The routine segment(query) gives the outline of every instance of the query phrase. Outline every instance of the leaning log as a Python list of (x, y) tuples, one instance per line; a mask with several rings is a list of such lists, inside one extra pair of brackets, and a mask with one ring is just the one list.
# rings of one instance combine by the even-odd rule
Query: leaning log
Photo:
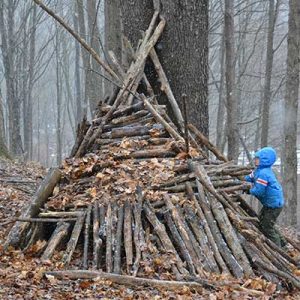
[(83, 225), (85, 218), (85, 212), (83, 212), (81, 216), (78, 217), (73, 229), (70, 239), (68, 243), (67, 248), (64, 255), (62, 259), (62, 261), (64, 265), (68, 265), (70, 263), (72, 256), (74, 252), (80, 235)]
[[(49, 171), (47, 175), (39, 187), (28, 206), (25, 209), (21, 215), (22, 218), (30, 218), (34, 217), (39, 214), (40, 209), (44, 204), (48, 198), (52, 193), (54, 188), (59, 181), (61, 177), (61, 172), (56, 168), (54, 168)], [(10, 232), (5, 243), (4, 248), (5, 250), (10, 245), (15, 247), (19, 245), (22, 238), (26, 231), (29, 227), (29, 223), (17, 222), (13, 227)]]
[(49, 239), (47, 247), (44, 252), (41, 258), (42, 261), (50, 260), (56, 248), (66, 235), (67, 235), (70, 224), (62, 222), (63, 223), (59, 223), (56, 228), (52, 234), (50, 239)]

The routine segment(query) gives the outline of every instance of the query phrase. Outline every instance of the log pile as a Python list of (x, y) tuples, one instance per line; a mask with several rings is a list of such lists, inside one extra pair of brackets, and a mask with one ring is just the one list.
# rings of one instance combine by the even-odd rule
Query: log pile
[[(26, 249), (40, 238), (45, 241), (39, 255), (42, 260), (71, 269), (93, 270), (93, 272), (83, 271), (53, 272), (48, 274), (73, 278), (85, 278), (102, 277), (118, 281), (135, 283), (143, 280), (133, 278), (138, 277), (185, 282), (190, 281), (201, 284), (213, 274), (227, 274), (239, 278), (257, 275), (276, 283), (285, 281), (300, 289), (300, 281), (296, 275), (297, 261), (261, 234), (257, 224), (257, 216), (242, 195), (244, 187), (240, 180), (243, 175), (250, 173), (250, 167), (236, 165), (230, 161), (200, 132), (192, 125), (184, 126), (183, 119), (157, 55), (154, 46), (160, 36), (166, 21), (156, 12), (132, 60), (130, 67), (125, 71), (114, 58), (114, 72), (124, 85), (116, 90), (106, 104), (100, 106), (96, 117), (90, 124), (85, 120), (79, 125), (77, 139), (70, 158), (66, 159), (60, 170), (52, 170), (8, 236), (6, 246), (12, 245)], [(173, 123), (166, 113), (166, 107), (158, 104), (144, 72), (145, 61), (148, 57), (153, 60), (160, 81), (173, 109), (177, 125)], [(142, 94), (137, 92), (141, 82), (147, 85), (147, 93)], [(299, 248), (298, 243), (293, 243), (293, 247)]]

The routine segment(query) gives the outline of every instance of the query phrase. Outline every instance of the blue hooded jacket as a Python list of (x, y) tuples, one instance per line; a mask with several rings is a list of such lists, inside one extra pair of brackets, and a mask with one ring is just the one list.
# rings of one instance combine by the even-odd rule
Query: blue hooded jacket
[(284, 203), (284, 198), (282, 188), (280, 184), (277, 180), (275, 175), (271, 167), (275, 163), (276, 159), (276, 154), (275, 150), (271, 147), (265, 147), (255, 153), (255, 157), (259, 158), (260, 162), (256, 169), (249, 175), (245, 177), (245, 180), (253, 183), (253, 187), (250, 190), (250, 194), (254, 195), (262, 204), (264, 206), (271, 208), (278, 208), (283, 207)]

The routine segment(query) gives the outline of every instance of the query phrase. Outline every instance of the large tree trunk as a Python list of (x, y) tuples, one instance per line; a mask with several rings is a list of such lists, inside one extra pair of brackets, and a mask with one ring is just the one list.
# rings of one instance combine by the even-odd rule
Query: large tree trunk
[[(197, 0), (183, 1), (161, 0), (162, 15), (166, 18), (166, 27), (161, 39), (156, 47), (157, 52), (170, 84), (177, 102), (181, 103), (182, 93), (186, 93), (188, 98), (188, 116), (189, 122), (193, 123), (206, 135), (208, 135), (208, 104), (207, 99), (208, 87), (207, 83), (208, 77), (208, 4), (206, 0), (195, 1)], [(126, 0), (121, 2), (122, 16), (124, 34), (131, 42), (134, 48), (135, 48), (141, 36), (141, 30), (145, 31), (149, 24), (154, 11), (152, 1), (142, 0), (136, 0), (132, 1)], [(145, 70), (149, 76), (148, 65)]]
[(284, 137), (285, 149), (283, 174), (285, 195), (289, 212), (287, 220), (289, 220), (290, 225), (295, 225), (297, 222), (297, 151), (296, 153), (297, 145), (297, 118), (299, 95), (299, 82), (300, 60), (299, 61), (300, 53), (300, 4), (299, 0), (289, 0), (289, 6), (290, 10), (289, 17), (288, 42), (287, 69), (286, 84), (285, 107)]
[(227, 112), (227, 124), (228, 128), (227, 132), (228, 138), (228, 159), (232, 160), (238, 158), (239, 150), (239, 143), (237, 123), (238, 119), (238, 106), (236, 94), (235, 89), (235, 62), (234, 55), (235, 51), (234, 40), (234, 0), (225, 0), (225, 36), (226, 70), (226, 78)]

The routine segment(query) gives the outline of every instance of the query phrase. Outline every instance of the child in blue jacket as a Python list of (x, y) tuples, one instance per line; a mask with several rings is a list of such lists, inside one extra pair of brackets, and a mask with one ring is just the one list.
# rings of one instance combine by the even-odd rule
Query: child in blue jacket
[(276, 151), (271, 147), (265, 147), (255, 153), (255, 170), (249, 175), (245, 177), (246, 181), (253, 183), (252, 187), (249, 194), (253, 195), (262, 203), (263, 207), (260, 212), (259, 217), (259, 226), (261, 231), (271, 240), (280, 247), (284, 247), (286, 244), (285, 240), (275, 228), (275, 223), (284, 206), (284, 198), (282, 188), (275, 175), (272, 170), (272, 166), (276, 160)]

